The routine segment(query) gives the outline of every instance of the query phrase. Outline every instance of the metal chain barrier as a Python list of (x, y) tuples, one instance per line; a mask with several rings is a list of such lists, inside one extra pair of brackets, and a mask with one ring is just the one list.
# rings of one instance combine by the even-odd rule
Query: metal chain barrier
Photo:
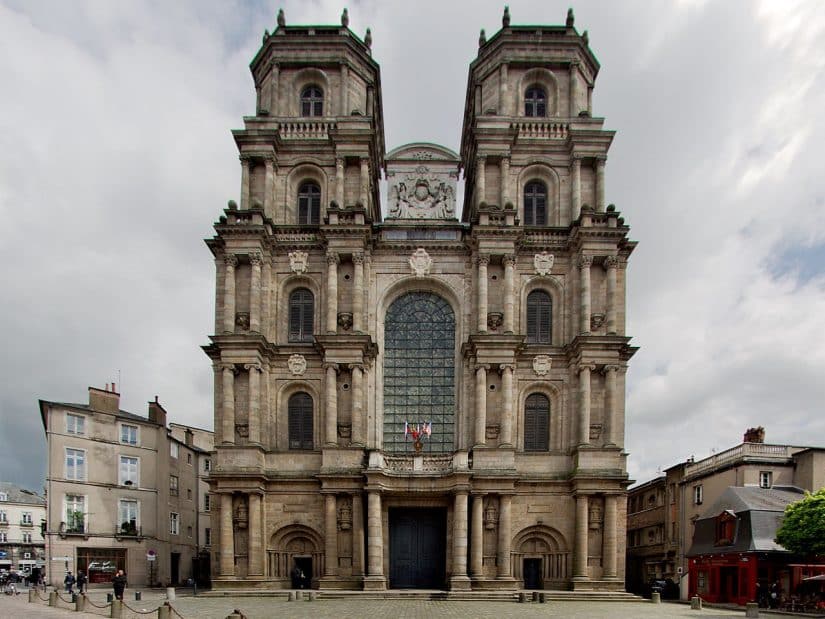
[(43, 594), (41, 594), (41, 592), (39, 588), (36, 591), (37, 596), (41, 601), (45, 601), (48, 602), (49, 597), (48, 593), (46, 589), (43, 590)]
[(100, 609), (106, 609), (110, 607), (112, 602), (108, 602), (104, 605), (98, 605), (94, 603), (91, 599), (92, 598), (87, 597), (86, 600), (87, 604), (91, 605), (93, 607)]
[(75, 602), (74, 602), (73, 598), (66, 599), (62, 596), (60, 592), (58, 590), (57, 594), (57, 598), (61, 601), (68, 604), (74, 605)]
[(174, 615), (180, 619), (187, 619), (177, 611), (171, 604), (167, 604)]

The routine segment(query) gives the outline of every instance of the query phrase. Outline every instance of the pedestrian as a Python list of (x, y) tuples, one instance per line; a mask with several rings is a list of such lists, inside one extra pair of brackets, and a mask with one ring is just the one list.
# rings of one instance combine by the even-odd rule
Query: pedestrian
[(77, 576), (76, 581), (78, 588), (79, 593), (83, 594), (86, 592), (87, 578), (83, 570), (79, 570)]
[(75, 577), (73, 576), (71, 571), (69, 570), (66, 575), (64, 579), (64, 583), (65, 587), (67, 593), (72, 594), (74, 585), (76, 581)]
[(127, 580), (123, 570), (118, 570), (113, 580), (113, 587), (115, 598), (122, 601), (123, 599), (124, 591), (127, 585)]
[(303, 573), (296, 563), (296, 565), (291, 572), (292, 588), (297, 589), (301, 588), (302, 583)]

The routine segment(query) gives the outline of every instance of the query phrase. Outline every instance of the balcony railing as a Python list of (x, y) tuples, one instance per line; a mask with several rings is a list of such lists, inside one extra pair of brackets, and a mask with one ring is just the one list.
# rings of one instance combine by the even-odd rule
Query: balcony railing
[(781, 460), (790, 458), (795, 448), (785, 445), (773, 445), (761, 443), (742, 443), (742, 444), (685, 466), (685, 477), (691, 476), (721, 467), (739, 460), (743, 460), (747, 458), (764, 458)]
[(86, 522), (78, 522), (61, 522), (58, 528), (58, 535), (64, 538), (70, 536), (77, 536), (88, 537), (87, 526)]

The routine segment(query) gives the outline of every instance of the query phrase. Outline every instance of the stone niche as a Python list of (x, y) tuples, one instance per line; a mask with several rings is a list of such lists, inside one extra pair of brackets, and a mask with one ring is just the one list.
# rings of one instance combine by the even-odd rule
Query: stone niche
[(448, 149), (437, 145), (425, 143), (411, 143), (395, 149), (386, 156), (387, 183), (386, 192), (388, 202), (384, 211), (386, 220), (457, 220), (456, 189), (460, 159), (456, 153)]

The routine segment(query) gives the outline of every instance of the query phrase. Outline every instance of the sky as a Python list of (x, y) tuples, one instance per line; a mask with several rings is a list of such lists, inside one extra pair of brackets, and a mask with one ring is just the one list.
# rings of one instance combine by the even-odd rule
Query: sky
[[(0, 0), (0, 321), (5, 333), (0, 369), (0, 479), (40, 490), (45, 477), (45, 441), (37, 400), (87, 403), (87, 387), (118, 383), (123, 409), (143, 415), (156, 394), (174, 422), (212, 428), (212, 369), (201, 348), (214, 328), (214, 262), (204, 242), (229, 199), (238, 199), (241, 169), (230, 131), (255, 110), (254, 86), (247, 66), (283, 7), (288, 24), (338, 24), (344, 3), (326, 2)], [(573, 4), (578, 31), (586, 30), (600, 65), (592, 111), (617, 133), (606, 166), (606, 199), (620, 210), (639, 244), (628, 265), (628, 333), (639, 348), (628, 373), (626, 442), (630, 477), (641, 482), (689, 456), (701, 458), (740, 443), (746, 427), (764, 425), (767, 442), (825, 446), (825, 225), (818, 215), (825, 209), (825, 122), (825, 15), (820, 1), (655, 0), (614, 2), (578, 1)], [(483, 27), (489, 37), (500, 28), (503, 2), (420, 1), (349, 2), (350, 28), (361, 37), (371, 27), (373, 58), (380, 64), (387, 151), (404, 143), (429, 140), (458, 151), (468, 68)], [(512, 24), (564, 24), (569, 2), (511, 1)]]

